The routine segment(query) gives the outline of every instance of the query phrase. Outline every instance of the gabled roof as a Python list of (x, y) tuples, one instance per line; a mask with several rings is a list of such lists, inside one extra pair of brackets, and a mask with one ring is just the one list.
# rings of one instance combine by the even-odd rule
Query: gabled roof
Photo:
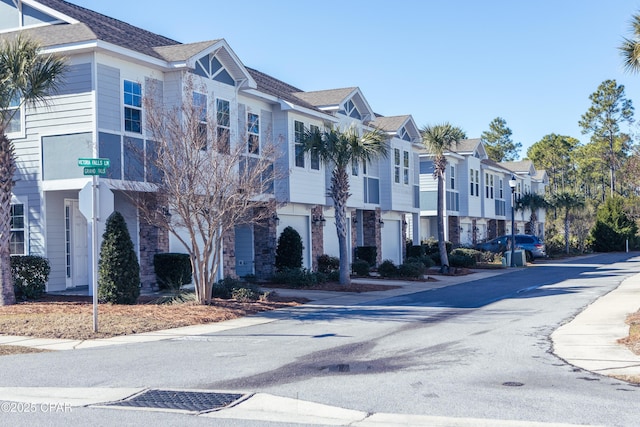
[(387, 133), (400, 136), (399, 133), (404, 126), (411, 138), (411, 142), (416, 142), (420, 140), (420, 133), (412, 116), (408, 115), (392, 116), (388, 117), (377, 115), (376, 116), (373, 121), (369, 122), (369, 125), (381, 130)]
[(295, 104), (307, 108), (319, 111), (315, 106), (302, 100), (293, 94), (302, 92), (300, 89), (295, 87), (275, 78), (257, 70), (247, 67), (248, 71), (257, 84), (257, 89), (262, 92), (266, 93), (275, 97)]
[[(62, 0), (38, 0), (32, 7), (37, 8), (38, 3), (55, 10), (83, 24), (86, 28), (80, 29), (71, 27), (79, 24), (56, 24), (67, 31), (76, 33), (81, 32), (85, 38), (79, 41), (100, 40), (158, 58), (165, 59), (153, 49), (157, 47), (179, 44), (179, 42), (107, 16)], [(87, 28), (93, 36), (88, 38)], [(32, 29), (37, 33), (39, 29)], [(58, 40), (55, 44), (60, 44)]]
[(535, 176), (536, 170), (531, 160), (524, 160), (520, 161), (502, 162), (501, 161), (501, 165), (511, 171), (517, 174), (527, 174), (531, 176)]
[(228, 45), (224, 39), (220, 39), (184, 44), (166, 37), (156, 34), (124, 22), (62, 0), (30, 0), (29, 4), (43, 13), (57, 18), (51, 24), (17, 30), (4, 36), (9, 37), (14, 34), (25, 33), (46, 47), (61, 46), (86, 42), (106, 43), (102, 47), (111, 45), (167, 62), (169, 66), (189, 67), (194, 68), (197, 60), (207, 55), (215, 54), (235, 81), (250, 88), (257, 86), (242, 63)]
[(467, 139), (461, 140), (456, 143), (452, 144), (451, 151), (459, 154), (466, 155), (472, 155), (478, 151), (480, 158), (486, 158), (486, 151), (482, 142), (480, 138), (475, 138), (473, 139)]
[(352, 100), (361, 116), (363, 121), (368, 121), (375, 118), (375, 113), (370, 106), (361, 91), (358, 87), (351, 87), (347, 88), (335, 89), (306, 92), (298, 92), (293, 94), (298, 98), (316, 107), (321, 110), (333, 112), (340, 111), (346, 101)]
[(320, 108), (337, 106), (350, 96), (356, 91), (357, 87), (346, 88), (325, 90), (305, 92), (301, 91), (292, 94), (309, 104)]

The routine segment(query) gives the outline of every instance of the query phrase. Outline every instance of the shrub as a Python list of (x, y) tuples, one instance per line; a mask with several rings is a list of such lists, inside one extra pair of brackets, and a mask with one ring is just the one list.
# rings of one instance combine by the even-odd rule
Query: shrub
[(478, 250), (469, 248), (458, 248), (451, 251), (451, 255), (457, 256), (458, 255), (469, 257), (473, 259), (473, 265), (474, 265), (481, 260), (482, 256), (482, 252)]
[(293, 227), (288, 226), (282, 232), (278, 239), (275, 258), (275, 266), (278, 271), (288, 268), (293, 269), (302, 267), (302, 254), (303, 248), (301, 236)]
[(355, 258), (367, 261), (371, 267), (376, 266), (377, 254), (377, 248), (374, 246), (360, 246), (355, 248)]
[[(431, 238), (423, 242), (422, 247), (423, 245), (425, 255), (437, 255), (439, 260), (439, 253), (438, 240)], [(447, 253), (450, 253), (452, 249), (452, 242), (445, 242)]]
[(325, 254), (318, 256), (318, 271), (327, 274), (329, 274), (335, 271), (339, 271), (339, 262), (340, 264), (339, 258), (330, 256)]
[(425, 253), (424, 247), (421, 245), (406, 244), (406, 257), (409, 258), (420, 258), (424, 257)]
[(414, 262), (422, 263), (425, 269), (427, 269), (432, 267), (436, 264), (435, 263), (431, 257), (424, 255), (420, 257), (411, 257), (407, 258), (405, 262)]
[(48, 260), (44, 257), (27, 255), (29, 256), (11, 256), (11, 271), (14, 282), (14, 289), (16, 297), (23, 300), (36, 299), (40, 297), (44, 292), (46, 283), (48, 279), (50, 271), (50, 265)]
[(326, 281), (326, 275), (322, 273), (314, 273), (307, 269), (301, 268), (286, 268), (276, 272), (272, 277), (271, 282), (279, 284), (285, 284), (293, 287), (300, 288), (308, 287)]
[(234, 299), (245, 302), (248, 301), (254, 301), (260, 298), (259, 288), (254, 284), (247, 283), (235, 278), (226, 277), (214, 284), (212, 291), (212, 297), (224, 299)]
[(118, 212), (113, 212), (106, 221), (106, 228), (103, 238), (98, 266), (98, 298), (103, 302), (108, 302), (118, 304), (135, 304), (140, 292), (140, 270), (134, 247), (123, 216)]
[(353, 273), (358, 276), (369, 276), (370, 270), (370, 266), (369, 262), (361, 259), (357, 259), (352, 263), (351, 268)]
[(160, 253), (154, 255), (154, 259), (153, 264), (157, 282), (160, 289), (166, 289), (175, 290), (192, 281), (192, 270), (190, 258), (188, 254), (178, 253)]
[(424, 264), (420, 261), (415, 262), (406, 262), (398, 267), (398, 273), (400, 277), (411, 278), (422, 278), (424, 274), (425, 269)]
[(398, 269), (394, 263), (390, 260), (384, 260), (380, 265), (378, 268), (378, 273), (379, 273), (381, 277), (390, 278), (399, 276), (398, 275)]
[(475, 266), (476, 263), (474, 258), (466, 254), (461, 253), (457, 254), (449, 254), (449, 263), (451, 267), (456, 267), (467, 268)]
[(258, 290), (250, 287), (242, 287), (240, 288), (233, 288), (231, 294), (232, 298), (238, 301), (243, 302), (257, 301), (260, 297), (260, 294)]
[(626, 247), (626, 239), (629, 239), (630, 246), (634, 247), (634, 239), (637, 232), (638, 228), (635, 222), (624, 210), (624, 198), (616, 196), (607, 198), (605, 202), (598, 208), (596, 224), (591, 231), (594, 250), (598, 252), (623, 251)]

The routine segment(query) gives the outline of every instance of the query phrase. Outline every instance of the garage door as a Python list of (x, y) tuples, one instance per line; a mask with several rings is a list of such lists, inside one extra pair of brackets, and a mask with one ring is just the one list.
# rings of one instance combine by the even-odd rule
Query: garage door
[(281, 214), (279, 215), (280, 221), (278, 228), (278, 239), (286, 226), (290, 226), (296, 230), (301, 236), (303, 247), (303, 268), (311, 268), (310, 257), (311, 246), (309, 228), (309, 217), (306, 216), (285, 215)]
[(400, 221), (392, 220), (384, 220), (384, 226), (381, 230), (382, 260), (390, 259), (398, 266), (401, 262), (402, 246)]

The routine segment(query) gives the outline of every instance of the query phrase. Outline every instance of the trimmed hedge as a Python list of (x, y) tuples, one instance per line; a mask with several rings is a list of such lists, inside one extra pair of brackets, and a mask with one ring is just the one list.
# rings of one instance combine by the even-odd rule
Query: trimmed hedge
[(366, 261), (361, 259), (356, 259), (351, 265), (352, 271), (355, 275), (360, 276), (369, 276), (370, 272), (370, 266), (369, 262)]
[(190, 258), (188, 254), (180, 253), (160, 253), (154, 255), (154, 259), (153, 263), (156, 276), (156, 280), (160, 289), (174, 290), (178, 289), (184, 285), (192, 282), (192, 268)]
[(48, 259), (43, 257), (31, 255), (25, 256), (12, 256), (10, 261), (11, 265), (11, 271), (14, 282), (14, 291), (17, 299), (28, 300), (37, 299), (41, 297), (45, 290), (45, 286), (50, 273), (50, 265)]
[(367, 261), (371, 267), (376, 266), (377, 254), (377, 248), (374, 246), (360, 246), (355, 248), (355, 259), (359, 259)]
[(339, 266), (340, 262), (339, 258), (335, 257), (325, 254), (318, 256), (317, 261), (318, 259), (318, 271), (322, 273), (329, 274), (336, 271), (339, 271)]

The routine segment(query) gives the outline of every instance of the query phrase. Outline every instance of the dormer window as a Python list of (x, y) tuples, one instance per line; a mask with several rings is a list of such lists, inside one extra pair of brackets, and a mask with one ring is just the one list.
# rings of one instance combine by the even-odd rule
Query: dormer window
[(196, 63), (194, 73), (203, 77), (223, 83), (233, 86), (235, 86), (235, 81), (233, 78), (215, 56), (208, 55), (199, 59)]
[(411, 138), (406, 128), (404, 127), (400, 130), (399, 134), (400, 138), (405, 141), (411, 141)]
[(345, 110), (345, 114), (350, 117), (360, 120), (362, 119), (362, 117), (360, 113), (356, 107), (353, 101), (354, 100), (349, 100), (344, 104)]

